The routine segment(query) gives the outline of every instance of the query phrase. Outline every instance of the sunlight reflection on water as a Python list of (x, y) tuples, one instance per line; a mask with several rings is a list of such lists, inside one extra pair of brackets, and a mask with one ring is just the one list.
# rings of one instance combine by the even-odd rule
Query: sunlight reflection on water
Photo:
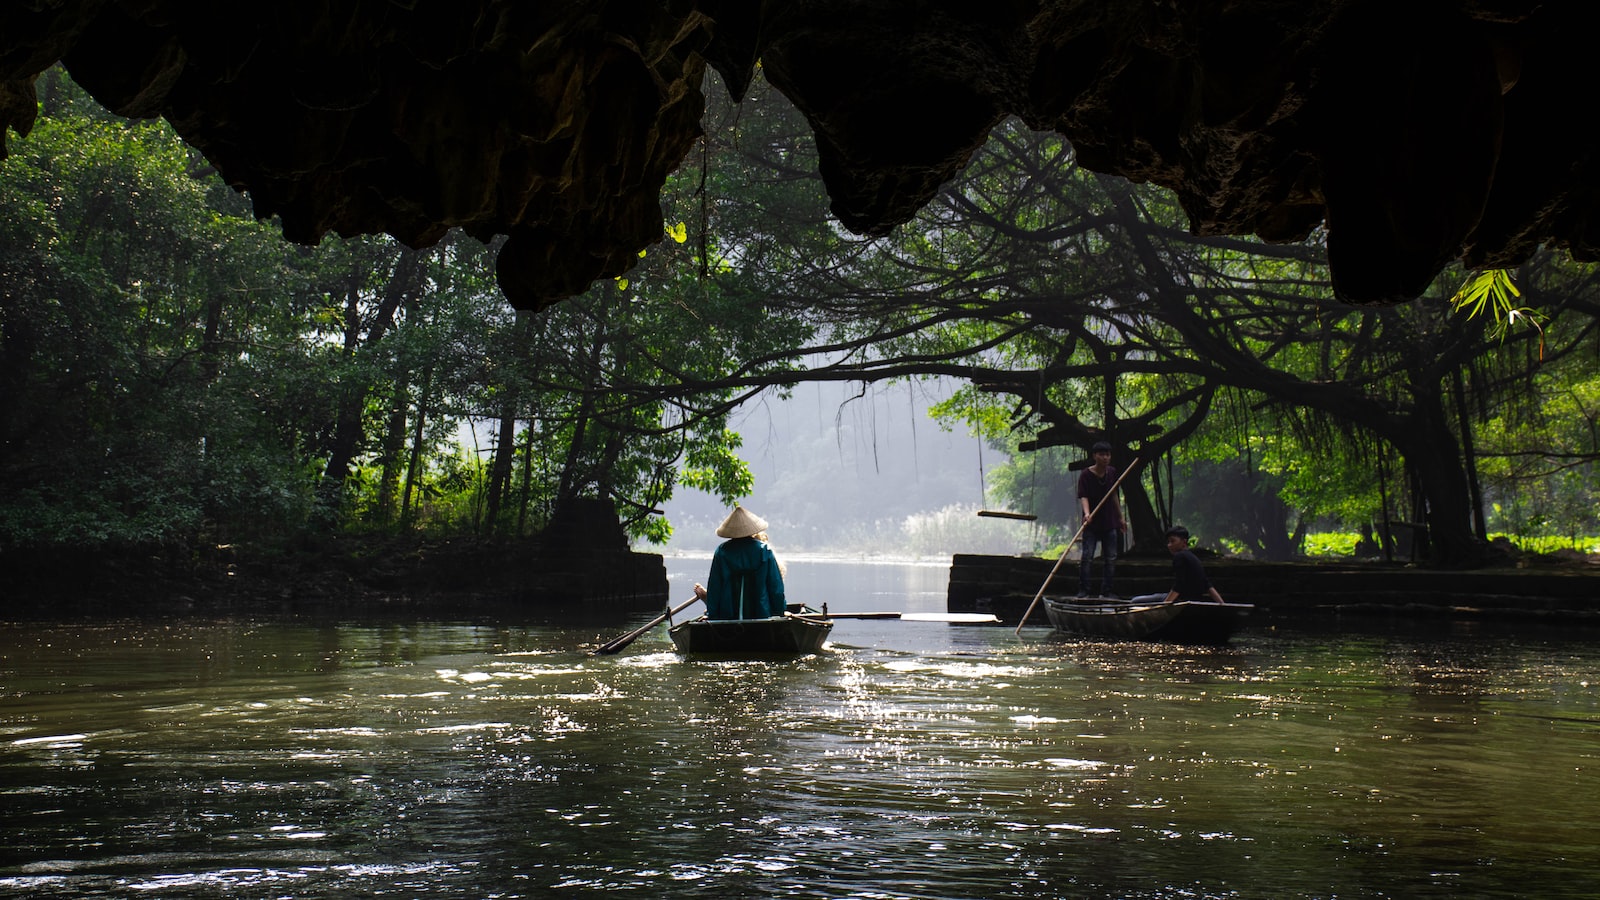
[[(1010, 629), (842, 620), (824, 654), (793, 661), (683, 660), (655, 633), (616, 657), (589, 657), (593, 628), (405, 623), (192, 623), (174, 626), (3, 626), (0, 634), (0, 820), (12, 842), (0, 852), (0, 894), (23, 896), (421, 895), (529, 897), (633, 890), (688, 897), (882, 898), (1595, 896), (1600, 655), (1593, 642), (1363, 634), (1244, 634), (1232, 648), (1203, 649), (1012, 636)], [(855, 602), (884, 606), (881, 584)]]

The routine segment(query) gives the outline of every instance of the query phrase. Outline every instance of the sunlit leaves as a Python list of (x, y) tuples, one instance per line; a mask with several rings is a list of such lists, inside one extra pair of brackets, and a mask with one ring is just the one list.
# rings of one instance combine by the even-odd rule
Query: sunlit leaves
[(738, 433), (723, 429), (714, 434), (702, 434), (691, 447), (680, 470), (682, 485), (714, 495), (724, 503), (731, 506), (740, 499), (750, 495), (754, 487), (754, 478), (747, 464), (735, 454), (743, 442)]
[(1503, 338), (1512, 329), (1519, 327), (1533, 328), (1542, 334), (1545, 317), (1531, 308), (1515, 306), (1515, 300), (1522, 296), (1509, 269), (1490, 269), (1474, 273), (1451, 299), (1451, 303), (1456, 312), (1474, 318), (1487, 315), (1491, 318), (1493, 333)]
[(1508, 269), (1491, 269), (1474, 273), (1452, 299), (1452, 304), (1458, 312), (1464, 312), (1470, 316), (1476, 316), (1488, 312), (1498, 317), (1511, 309), (1514, 298), (1522, 296)]

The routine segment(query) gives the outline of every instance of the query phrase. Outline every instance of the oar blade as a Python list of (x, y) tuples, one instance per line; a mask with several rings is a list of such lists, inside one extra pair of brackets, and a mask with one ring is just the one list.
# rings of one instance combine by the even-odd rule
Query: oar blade
[(810, 616), (801, 616), (822, 620), (859, 619), (912, 621), (919, 622), (939, 622), (957, 624), (994, 624), (1000, 621), (996, 615), (980, 613), (908, 613), (893, 611), (866, 612), (817, 614)]
[(998, 624), (1000, 621), (997, 615), (981, 613), (904, 613), (899, 617), (904, 621), (937, 622), (956, 624)]
[(602, 644), (593, 651), (593, 655), (613, 655), (625, 648), (638, 638), (666, 620), (672, 615), (679, 613), (700, 599), (695, 596), (653, 619), (644, 625), (634, 630)]
[(624, 649), (651, 627), (663, 621), (664, 616), (654, 621), (647, 627), (619, 637), (599, 646), (593, 651), (593, 655), (613, 655)]
[(625, 648), (638, 636), (631, 634), (613, 640), (599, 646), (593, 652), (594, 655), (613, 655)]

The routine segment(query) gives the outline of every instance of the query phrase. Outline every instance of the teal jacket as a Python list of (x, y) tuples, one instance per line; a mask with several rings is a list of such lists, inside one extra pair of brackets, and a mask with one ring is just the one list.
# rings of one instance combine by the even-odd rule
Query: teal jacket
[(761, 618), (783, 615), (787, 608), (783, 580), (776, 558), (767, 544), (750, 537), (729, 540), (720, 545), (714, 553), (704, 601), (709, 619)]

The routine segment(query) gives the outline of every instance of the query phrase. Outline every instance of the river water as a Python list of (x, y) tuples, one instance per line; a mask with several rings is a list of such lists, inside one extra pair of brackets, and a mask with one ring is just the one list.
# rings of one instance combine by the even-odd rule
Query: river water
[[(1052, 638), (1047, 629), (842, 619), (823, 654), (791, 661), (683, 660), (658, 629), (613, 657), (587, 651), (650, 617), (599, 625), (427, 621), (195, 620), (0, 624), (0, 896), (39, 897), (572, 897), (614, 895), (722, 898), (1588, 898), (1600, 896), (1600, 647), (1593, 631), (1538, 632), (1504, 626), (1397, 628), (1365, 620), (1315, 631), (1272, 620), (1252, 624), (1227, 648), (1201, 649)], [(790, 595), (837, 610), (941, 611), (947, 567), (791, 562)], [(668, 560), (676, 596), (704, 571), (703, 560)]]

